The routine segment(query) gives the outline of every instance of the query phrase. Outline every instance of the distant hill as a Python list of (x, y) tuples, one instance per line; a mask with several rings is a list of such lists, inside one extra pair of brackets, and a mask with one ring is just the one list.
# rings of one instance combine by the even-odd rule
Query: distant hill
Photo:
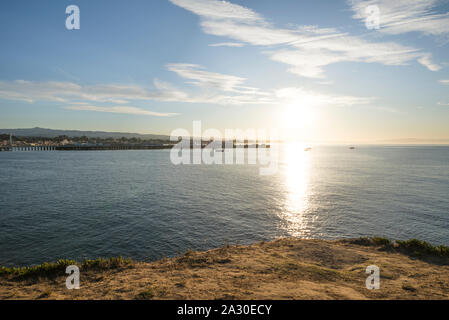
[(52, 138), (64, 135), (70, 137), (78, 137), (85, 136), (93, 138), (119, 138), (123, 137), (128, 138), (135, 138), (161, 140), (167, 140), (171, 137), (165, 135), (143, 134), (131, 133), (114, 132), (92, 131), (68, 130), (57, 130), (35, 127), (37, 128), (23, 129), (0, 129), (0, 134), (12, 134), (13, 136), (24, 137), (41, 137)]

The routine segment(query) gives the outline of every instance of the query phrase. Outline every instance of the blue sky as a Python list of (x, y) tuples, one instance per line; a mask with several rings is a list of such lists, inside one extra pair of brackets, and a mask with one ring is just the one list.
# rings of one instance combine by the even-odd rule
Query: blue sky
[[(193, 120), (202, 120), (203, 127), (224, 128), (288, 128), (301, 139), (317, 141), (368, 141), (403, 138), (443, 139), (449, 136), (449, 2), (433, 0), (394, 1), (378, 0), (327, 1), (267, 0), (243, 0), (227, 2), (211, 0), (93, 1), (17, 1), (0, 2), (0, 128), (45, 127), (59, 129), (102, 130), (168, 134), (176, 128), (191, 129)], [(73, 4), (80, 8), (81, 30), (66, 30), (66, 7)], [(380, 29), (367, 29), (366, 24), (366, 8), (373, 5), (379, 8)]]

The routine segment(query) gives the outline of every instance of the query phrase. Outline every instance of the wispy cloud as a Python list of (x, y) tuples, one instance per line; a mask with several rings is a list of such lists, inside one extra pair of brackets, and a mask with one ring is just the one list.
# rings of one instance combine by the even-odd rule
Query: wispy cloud
[(178, 114), (155, 112), (133, 106), (128, 106), (127, 103), (137, 103), (141, 101), (163, 101), (223, 105), (279, 105), (299, 101), (306, 104), (310, 107), (320, 105), (347, 106), (370, 103), (374, 98), (329, 95), (300, 88), (288, 88), (268, 90), (263, 90), (245, 85), (246, 79), (241, 77), (207, 71), (204, 67), (193, 64), (179, 64), (167, 64), (167, 68), (187, 80), (186, 82), (201, 89), (200, 92), (188, 93), (181, 91), (169, 83), (156, 79), (154, 81), (154, 88), (149, 90), (139, 86), (102, 84), (102, 85), (83, 86), (69, 82), (38, 82), (21, 80), (8, 82), (0, 81), (0, 99), (5, 99), (25, 101), (31, 103), (38, 101), (58, 102), (68, 104), (63, 108), (71, 110), (103, 112), (155, 116), (173, 116)]
[(442, 2), (437, 0), (349, 0), (348, 2), (354, 12), (354, 18), (361, 20), (364, 24), (369, 13), (365, 9), (371, 5), (375, 5), (379, 7), (380, 11), (380, 32), (388, 34), (400, 34), (412, 32), (418, 32), (426, 35), (439, 36), (449, 36), (449, 13), (436, 13), (435, 8)]
[(189, 64), (178, 63), (174, 64), (168, 64), (167, 69), (177, 74), (181, 77), (189, 80), (193, 80), (188, 83), (199, 86), (214, 88), (224, 91), (234, 91), (246, 81), (246, 79), (240, 77), (229, 75), (205, 71), (204, 67), (194, 64)]
[(39, 101), (59, 102), (82, 106), (100, 103), (107, 103), (124, 105), (141, 101), (152, 101), (228, 105), (261, 104), (274, 104), (270, 93), (257, 88), (245, 86), (246, 79), (241, 77), (207, 71), (200, 65), (179, 63), (166, 65), (168, 69), (174, 72), (184, 79), (188, 79), (187, 83), (198, 87), (203, 90), (189, 93), (181, 90), (169, 83), (157, 79), (153, 80), (153, 89), (135, 85), (109, 84), (81, 85), (71, 82), (45, 82), (18, 80), (14, 81), (0, 81), (0, 99), (17, 100), (32, 103)]
[(67, 106), (63, 108), (69, 110), (86, 111), (90, 111), (108, 113), (126, 114), (133, 115), (155, 116), (158, 117), (169, 117), (179, 115), (176, 113), (162, 113), (150, 111), (135, 107), (127, 106), (119, 106), (107, 107), (87, 105), (74, 105), (70, 106)]
[(198, 15), (212, 17), (210, 18), (224, 20), (228, 19), (246, 21), (259, 21), (263, 20), (259, 15), (251, 10), (246, 8), (239, 5), (236, 5), (226, 1), (196, 0), (169, 0), (174, 4), (182, 7)]
[(19, 100), (29, 102), (42, 101), (65, 102), (88, 101), (116, 103), (121, 104), (126, 103), (131, 100), (179, 101), (188, 95), (180, 91), (164, 87), (157, 81), (155, 81), (155, 90), (148, 90), (140, 86), (111, 84), (99, 85), (87, 85), (83, 86), (72, 82), (54, 82), (56, 81), (42, 82), (17, 80), (15, 81), (0, 81), (0, 98), (12, 100)]
[(439, 80), (439, 84), (440, 83), (444, 85), (449, 85), (449, 79), (441, 79), (443, 80)]
[(32, 81), (19, 80), (7, 82), (5, 81), (0, 81), (0, 98), (3, 99), (23, 101), (30, 103), (40, 101), (66, 103), (71, 104), (64, 109), (115, 113), (152, 116), (173, 116), (178, 114), (172, 113), (165, 113), (155, 112), (135, 107), (125, 106), (94, 106), (90, 103), (126, 104), (130, 101), (144, 101), (148, 100), (167, 101), (178, 101), (187, 97), (187, 95), (157, 80), (154, 83), (155, 89), (150, 91), (138, 86), (122, 85), (97, 85), (83, 86), (70, 82), (38, 82)]
[(226, 42), (222, 43), (219, 43), (209, 44), (210, 47), (241, 47), (246, 46), (242, 43), (234, 42)]
[(252, 95), (267, 95), (267, 93), (257, 88), (245, 86), (243, 85), (247, 80), (246, 78), (213, 72), (206, 71), (204, 67), (194, 64), (189, 64), (178, 63), (174, 64), (168, 64), (167, 68), (181, 77), (185, 79), (190, 80), (187, 83), (204, 88), (211, 89), (216, 89), (220, 91)]
[(423, 65), (426, 66), (429, 70), (434, 71), (439, 71), (441, 68), (442, 67), (432, 62), (431, 58), (431, 54), (426, 54), (424, 55), (418, 59), (418, 62)]
[(422, 52), (418, 49), (391, 42), (370, 42), (360, 37), (341, 33), (332, 28), (321, 28), (314, 26), (303, 26), (293, 29), (278, 28), (267, 21), (260, 15), (252, 10), (226, 1), (210, 0), (169, 0), (174, 4), (179, 6), (198, 15), (201, 19), (200, 24), (204, 32), (208, 34), (228, 38), (254, 46), (267, 47), (263, 50), (273, 60), (289, 65), (289, 71), (300, 76), (312, 78), (325, 78), (325, 66), (340, 62), (354, 62), (377, 63), (388, 65), (406, 65), (415, 60), (426, 66), (429, 70), (436, 71), (440, 67), (432, 63), (430, 54)]
[(293, 104), (300, 105), (306, 107), (329, 106), (343, 106), (364, 105), (372, 103), (375, 99), (374, 97), (362, 97), (346, 96), (330, 95), (312, 91), (302, 88), (292, 87), (275, 90), (275, 94), (279, 99), (285, 103), (289, 104)]
[[(235, 105), (242, 104), (271, 104), (276, 105), (301, 101), (309, 107), (321, 105), (340, 106), (346, 106), (366, 104), (372, 102), (375, 98), (365, 98), (361, 97), (329, 95), (317, 92), (309, 91), (303, 88), (292, 87), (265, 91), (258, 88), (244, 86), (247, 79), (240, 77), (206, 71), (202, 66), (191, 64), (170, 64), (166, 67), (184, 79), (191, 80), (186, 83), (207, 89), (208, 94), (204, 94), (196, 97), (191, 97), (190, 102), (203, 102)], [(214, 94), (213, 91), (229, 93), (227, 95), (219, 94)]]

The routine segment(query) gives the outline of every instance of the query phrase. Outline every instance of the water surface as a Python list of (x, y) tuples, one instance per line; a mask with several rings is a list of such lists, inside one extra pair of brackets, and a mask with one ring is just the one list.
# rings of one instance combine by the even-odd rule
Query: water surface
[(350, 150), (346, 146), (316, 147), (310, 152), (291, 146), (286, 146), (281, 153), (278, 173), (272, 176), (261, 176), (257, 165), (207, 166), (175, 166), (171, 164), (168, 151), (40, 152), (0, 152), (0, 265), (29, 265), (65, 258), (76, 259), (117, 256), (124, 256), (142, 260), (153, 260), (164, 255), (171, 256), (188, 249), (206, 249), (220, 246), (227, 242), (244, 244), (286, 236), (328, 239), (376, 235), (399, 239), (418, 238), (437, 244), (449, 244), (449, 147), (410, 147), (368, 146)]

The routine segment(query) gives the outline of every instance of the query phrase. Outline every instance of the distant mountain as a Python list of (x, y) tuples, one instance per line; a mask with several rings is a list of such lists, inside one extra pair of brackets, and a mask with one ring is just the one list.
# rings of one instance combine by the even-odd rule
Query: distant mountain
[(37, 128), (23, 129), (0, 129), (0, 134), (12, 134), (13, 136), (30, 137), (41, 137), (52, 138), (64, 135), (70, 137), (77, 137), (86, 136), (92, 138), (119, 138), (123, 137), (128, 138), (154, 139), (163, 140), (167, 140), (171, 137), (164, 135), (145, 134), (129, 133), (114, 132), (92, 131), (66, 130), (57, 130), (35, 127)]

